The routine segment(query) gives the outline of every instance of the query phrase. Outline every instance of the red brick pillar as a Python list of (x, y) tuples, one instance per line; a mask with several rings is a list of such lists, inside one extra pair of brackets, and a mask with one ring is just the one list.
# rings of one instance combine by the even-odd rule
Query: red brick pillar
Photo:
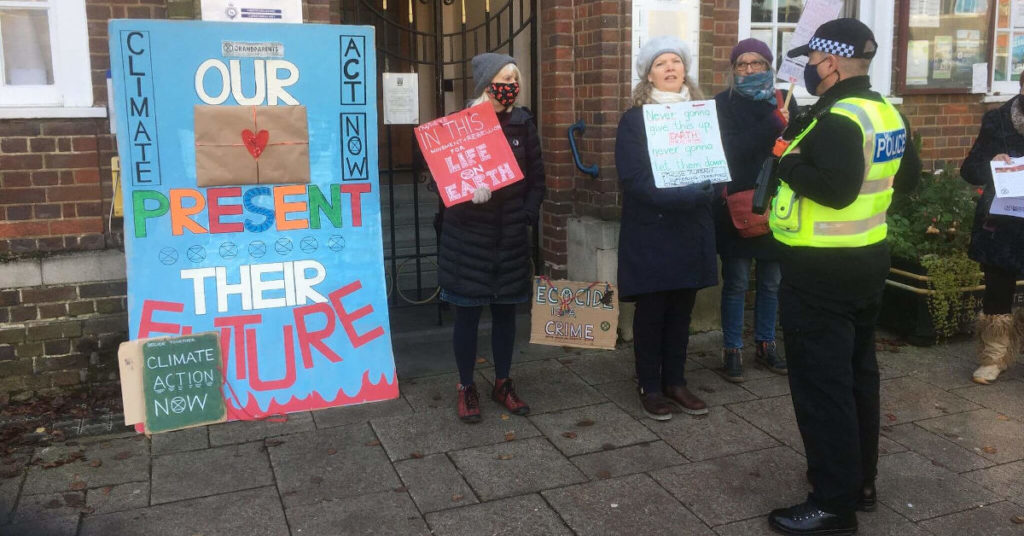
[(567, 128), (575, 121), (573, 22), (574, 13), (573, 0), (552, 0), (539, 3), (539, 46), (541, 94), (540, 121), (548, 191), (542, 208), (541, 225), (541, 246), (544, 265), (541, 272), (558, 278), (566, 276), (567, 252), (567, 226), (569, 217), (573, 214), (573, 187), (575, 170), (566, 135)]

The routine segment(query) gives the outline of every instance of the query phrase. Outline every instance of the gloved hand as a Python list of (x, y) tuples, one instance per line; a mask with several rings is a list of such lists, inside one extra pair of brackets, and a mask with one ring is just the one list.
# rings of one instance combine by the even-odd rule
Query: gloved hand
[(490, 200), (491, 196), (491, 190), (486, 186), (479, 186), (474, 192), (472, 203), (475, 204), (481, 204), (485, 203)]

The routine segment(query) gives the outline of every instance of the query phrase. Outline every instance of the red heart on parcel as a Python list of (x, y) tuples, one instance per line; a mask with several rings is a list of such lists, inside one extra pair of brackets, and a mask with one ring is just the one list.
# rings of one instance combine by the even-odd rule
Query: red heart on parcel
[(260, 130), (257, 134), (248, 129), (242, 131), (241, 135), (243, 142), (247, 149), (254, 158), (258, 159), (266, 147), (269, 139), (269, 132), (266, 130)]

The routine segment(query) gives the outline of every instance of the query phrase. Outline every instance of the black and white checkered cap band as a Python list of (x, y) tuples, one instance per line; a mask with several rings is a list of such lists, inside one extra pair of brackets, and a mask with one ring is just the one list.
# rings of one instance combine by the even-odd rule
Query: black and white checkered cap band
[(854, 57), (855, 49), (853, 45), (821, 38), (812, 38), (808, 45), (809, 49), (823, 52), (843, 57), (850, 58)]

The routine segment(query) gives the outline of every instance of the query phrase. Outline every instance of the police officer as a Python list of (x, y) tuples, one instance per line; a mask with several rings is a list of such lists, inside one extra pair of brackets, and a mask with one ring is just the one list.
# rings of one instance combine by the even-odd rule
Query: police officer
[(810, 109), (793, 120), (782, 137), (791, 141), (779, 161), (776, 173), (781, 182), (771, 207), (770, 224), (774, 237), (783, 245), (780, 307), (792, 398), (808, 464), (808, 476), (813, 489), (804, 503), (770, 512), (770, 527), (785, 534), (854, 534), (857, 530), (856, 510), (874, 510), (879, 426), (879, 374), (875, 352), (874, 329), (889, 264), (886, 212), (894, 193), (915, 188), (922, 167), (903, 117), (885, 98), (870, 89), (868, 69), (878, 47), (871, 30), (857, 19), (843, 18), (822, 24), (808, 44), (789, 51), (789, 57), (809, 56), (804, 75), (807, 90), (821, 98)]

